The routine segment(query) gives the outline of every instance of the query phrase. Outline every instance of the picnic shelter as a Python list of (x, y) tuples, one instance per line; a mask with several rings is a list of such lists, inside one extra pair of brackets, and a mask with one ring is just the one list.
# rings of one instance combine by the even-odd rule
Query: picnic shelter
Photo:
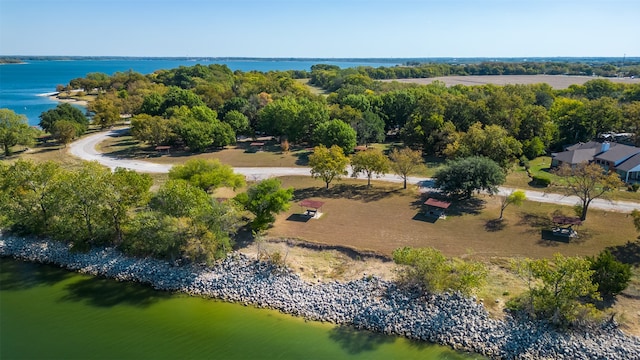
[(446, 209), (448, 209), (451, 204), (450, 202), (434, 199), (436, 198), (429, 198), (423, 203), (427, 206), (426, 215), (431, 216), (442, 219), (446, 219), (446, 215), (445, 213)]
[(318, 218), (322, 215), (321, 210), (322, 207), (325, 203), (321, 201), (308, 199), (304, 199), (306, 200), (302, 200), (299, 204), (304, 210), (304, 215), (313, 218)]

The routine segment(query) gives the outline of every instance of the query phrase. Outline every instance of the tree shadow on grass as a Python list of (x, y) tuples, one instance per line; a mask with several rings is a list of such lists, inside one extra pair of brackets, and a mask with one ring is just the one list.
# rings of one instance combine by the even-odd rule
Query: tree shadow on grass
[(365, 185), (340, 184), (336, 184), (327, 189), (323, 187), (311, 187), (294, 190), (294, 199), (298, 201), (309, 198), (319, 197), (333, 199), (348, 199), (366, 202), (378, 201), (400, 192), (401, 189), (389, 190), (378, 188), (373, 186), (369, 188)]
[(67, 270), (50, 265), (46, 265), (19, 261), (9, 258), (0, 258), (0, 290), (23, 290), (42, 285), (53, 285), (65, 280), (74, 275), (74, 273)]
[(84, 302), (91, 306), (102, 307), (110, 307), (118, 305), (126, 305), (138, 307), (147, 307), (160, 300), (171, 297), (171, 293), (152, 289), (151, 287), (140, 284), (127, 282), (119, 282), (112, 279), (97, 277), (91, 277), (69, 284), (64, 290), (68, 293), (59, 301), (69, 301)]
[(633, 266), (640, 266), (640, 240), (633, 241), (629, 241), (625, 244), (606, 248), (615, 256), (615, 258), (619, 261), (623, 263), (629, 264)]
[(489, 220), (486, 222), (484, 227), (487, 232), (497, 232), (502, 230), (506, 228), (507, 222), (503, 219), (492, 219), (494, 220)]
[(364, 330), (356, 330), (355, 328), (347, 326), (337, 326), (329, 332), (329, 338), (337, 343), (347, 352), (352, 355), (353, 355), (376, 350), (381, 345), (388, 343), (392, 343), (396, 340), (394, 337), (368, 331)]

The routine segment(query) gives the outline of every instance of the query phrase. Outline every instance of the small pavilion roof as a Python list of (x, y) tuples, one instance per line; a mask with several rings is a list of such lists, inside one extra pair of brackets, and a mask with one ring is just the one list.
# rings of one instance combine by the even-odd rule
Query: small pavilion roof
[(582, 220), (578, 217), (574, 217), (564, 216), (560, 215), (562, 216), (554, 216), (552, 221), (556, 224), (565, 225), (580, 225), (582, 224)]
[(444, 209), (446, 209), (452, 204), (449, 202), (443, 201), (432, 198), (430, 198), (426, 200), (424, 204), (426, 205)]
[(324, 202), (315, 200), (307, 199), (300, 201), (299, 205), (303, 207), (313, 208), (317, 209), (321, 208), (324, 204)]

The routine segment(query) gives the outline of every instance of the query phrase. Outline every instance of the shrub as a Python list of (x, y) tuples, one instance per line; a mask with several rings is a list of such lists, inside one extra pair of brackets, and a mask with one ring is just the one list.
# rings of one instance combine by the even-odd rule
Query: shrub
[(637, 192), (640, 188), (640, 184), (636, 183), (635, 183), (631, 185), (631, 189), (633, 192)]
[(551, 179), (546, 177), (535, 175), (533, 175), (532, 178), (532, 184), (535, 185), (544, 187), (548, 187), (551, 183)]
[(618, 262), (609, 250), (604, 250), (599, 254), (597, 258), (589, 257), (587, 259), (591, 264), (590, 269), (594, 271), (592, 278), (594, 283), (598, 285), (598, 292), (603, 296), (613, 296), (621, 292), (628, 286), (631, 276), (631, 265)]

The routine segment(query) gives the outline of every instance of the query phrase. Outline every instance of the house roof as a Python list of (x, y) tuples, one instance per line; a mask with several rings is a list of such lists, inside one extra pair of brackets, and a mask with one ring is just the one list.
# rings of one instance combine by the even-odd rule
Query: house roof
[(640, 166), (640, 153), (634, 155), (617, 166), (616, 167), (617, 170), (621, 170), (627, 172), (639, 166)]
[(617, 145), (610, 148), (609, 150), (594, 157), (596, 159), (617, 163), (625, 160), (636, 154), (640, 153), (640, 148), (635, 147), (621, 144), (617, 144)]
[[(567, 151), (577, 150), (588, 149), (593, 149), (600, 150), (602, 147), (602, 143), (595, 141), (588, 141), (590, 142), (583, 143), (581, 142), (570, 146), (565, 149)], [(610, 146), (615, 146), (615, 143), (611, 143)], [(601, 151), (596, 151), (599, 152)]]
[(585, 149), (580, 149), (562, 152), (555, 155), (553, 158), (561, 162), (571, 164), (577, 164), (592, 161), (597, 152), (596, 148), (587, 148)]

